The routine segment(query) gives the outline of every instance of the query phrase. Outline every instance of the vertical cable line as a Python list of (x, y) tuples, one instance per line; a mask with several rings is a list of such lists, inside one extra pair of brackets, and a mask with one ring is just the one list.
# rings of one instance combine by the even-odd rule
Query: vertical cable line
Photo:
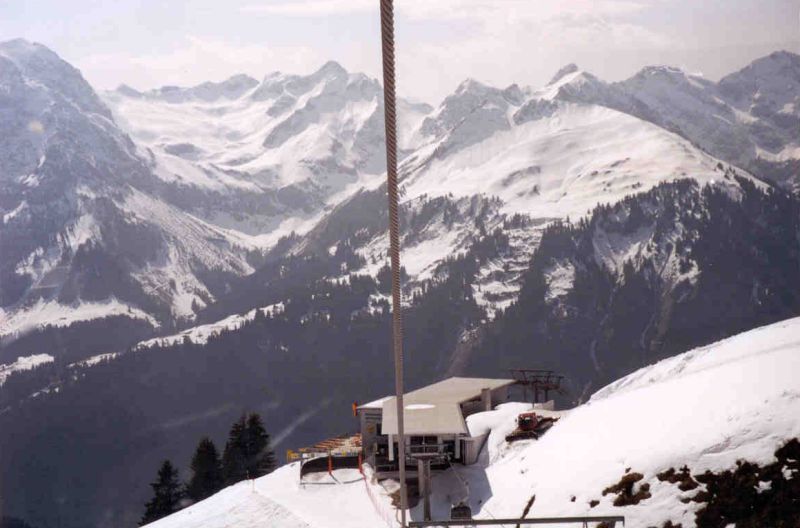
[(398, 206), (397, 157), (396, 114), (394, 35), (393, 0), (380, 0), (384, 101), (389, 219), (389, 230), (391, 263), (393, 348), (395, 371), (399, 465), (401, 528), (406, 528), (406, 515), (407, 501), (405, 456), (403, 386), (403, 338), (401, 298), (399, 229)]

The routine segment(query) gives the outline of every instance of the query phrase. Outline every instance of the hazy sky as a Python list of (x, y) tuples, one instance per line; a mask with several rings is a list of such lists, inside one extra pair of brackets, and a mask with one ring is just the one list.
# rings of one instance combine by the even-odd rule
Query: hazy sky
[[(404, 95), (435, 103), (468, 76), (501, 87), (513, 82), (540, 87), (563, 65), (572, 62), (608, 81), (627, 77), (646, 64), (671, 64), (714, 79), (776, 49), (800, 52), (800, 0), (396, 0), (399, 91)], [(123, 82), (141, 90), (167, 84), (191, 85), (207, 80), (221, 80), (240, 71), (259, 78), (274, 70), (307, 74), (329, 59), (337, 60), (350, 71), (362, 71), (377, 78), (380, 74), (378, 0), (98, 0), (0, 0), (0, 41), (20, 36), (47, 45), (80, 69), (96, 88), (112, 88)]]

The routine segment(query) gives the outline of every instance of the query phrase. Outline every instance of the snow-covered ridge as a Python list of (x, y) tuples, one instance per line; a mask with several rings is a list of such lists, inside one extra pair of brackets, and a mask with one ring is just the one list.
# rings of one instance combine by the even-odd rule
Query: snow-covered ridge
[(741, 70), (728, 75), (716, 83), (697, 75), (669, 66), (648, 66), (627, 80), (609, 84), (576, 68), (565, 69), (552, 84), (537, 92), (543, 98), (569, 100), (601, 105), (617, 109), (679, 133), (716, 157), (746, 169), (758, 168), (761, 175), (791, 189), (800, 185), (794, 172), (779, 168), (781, 163), (800, 159), (800, 144), (796, 130), (800, 122), (800, 55), (781, 50), (756, 60)]
[(14, 363), (6, 364), (0, 364), (0, 387), (4, 384), (6, 380), (13, 372), (33, 369), (37, 366), (55, 361), (52, 355), (46, 354), (36, 354), (34, 355), (26, 356), (17, 358)]
[(235, 314), (213, 323), (195, 326), (176, 334), (168, 336), (154, 338), (142, 342), (136, 345), (135, 349), (149, 348), (155, 346), (160, 346), (164, 347), (182, 343), (186, 340), (195, 344), (204, 344), (208, 342), (209, 338), (223, 331), (238, 329), (242, 324), (254, 320), (258, 312), (266, 316), (271, 316), (279, 314), (283, 311), (284, 307), (283, 303), (277, 303), (261, 308), (254, 309), (242, 315)]
[[(535, 218), (581, 218), (600, 203), (613, 203), (628, 195), (646, 191), (662, 182), (691, 177), (702, 183), (733, 185), (721, 180), (715, 169), (719, 161), (701, 151), (682, 138), (659, 127), (624, 113), (600, 106), (559, 102), (550, 117), (511, 125), (475, 142), (464, 140), (469, 144), (447, 156), (431, 158), (423, 165), (410, 168), (409, 174), (402, 183), (405, 200), (425, 195), (433, 197), (452, 194), (457, 197), (480, 195), (499, 197), (505, 203), (504, 212), (525, 213)], [(458, 133), (462, 124), (450, 134)]]
[(160, 325), (154, 318), (141, 310), (112, 298), (106, 301), (98, 302), (81, 301), (71, 304), (62, 304), (57, 301), (45, 301), (41, 299), (24, 311), (19, 311), (8, 313), (0, 309), (0, 338), (21, 335), (34, 330), (49, 327), (66, 327), (76, 322), (85, 321), (106, 317), (119, 316), (142, 320), (150, 324), (154, 329)]
[[(670, 382), (681, 378), (699, 376), (704, 372), (728, 368), (732, 366), (741, 366), (742, 362), (757, 361), (760, 357), (774, 354), (791, 354), (800, 350), (800, 318), (795, 318), (751, 330), (671, 358), (664, 359), (656, 364), (640, 369), (601, 389), (592, 396), (591, 402), (596, 402), (632, 391), (644, 389), (656, 384)], [(757, 372), (776, 372), (757, 368)], [(765, 362), (771, 361), (764, 357)], [(740, 383), (746, 383), (743, 378)]]
[[(693, 472), (729, 470), (739, 458), (762, 464), (772, 461), (774, 451), (789, 439), (800, 436), (800, 377), (800, 317), (750, 331), (646, 367), (602, 389), (586, 404), (570, 411), (540, 440), (505, 444), (505, 434), (513, 428), (516, 415), (530, 405), (513, 403), (471, 417), (471, 427), (489, 427), (490, 436), (479, 464), (437, 474), (433, 477), (433, 518), (448, 518), (451, 503), (466, 497), (476, 518), (518, 517), (534, 494), (535, 498), (528, 516), (624, 515), (629, 526), (662, 526), (667, 520), (692, 528), (698, 504), (679, 500), (689, 495), (655, 477), (658, 472), (687, 465)], [(271, 523), (276, 526), (363, 528), (388, 525), (379, 514), (388, 504), (388, 494), (379, 487), (368, 490), (356, 472), (335, 475), (325, 486), (300, 486), (297, 468), (293, 463), (255, 481), (239, 483), (195, 505), (151, 525), (158, 528), (230, 527), (249, 528)], [(602, 490), (618, 481), (628, 468), (643, 474), (653, 496), (636, 505), (618, 508), (612, 504), (614, 496), (602, 496)], [(421, 519), (421, 505), (410, 514), (413, 520)]]

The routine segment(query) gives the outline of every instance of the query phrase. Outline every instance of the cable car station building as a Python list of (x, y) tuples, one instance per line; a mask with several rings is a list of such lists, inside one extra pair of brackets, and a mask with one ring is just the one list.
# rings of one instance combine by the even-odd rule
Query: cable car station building
[(398, 470), (398, 448), (402, 445), (407, 455), (407, 467), (411, 470), (417, 469), (417, 460), (424, 459), (430, 462), (432, 468), (445, 468), (450, 463), (475, 464), (489, 433), (471, 437), (465, 419), (472, 414), (493, 409), (495, 405), (509, 401), (509, 389), (516, 381), (511, 379), (468, 378), (453, 377), (404, 394), (404, 425), (405, 439), (398, 438), (396, 403), (395, 397), (387, 397), (356, 407), (359, 418), (364, 460), (370, 464), (379, 478), (396, 477)]

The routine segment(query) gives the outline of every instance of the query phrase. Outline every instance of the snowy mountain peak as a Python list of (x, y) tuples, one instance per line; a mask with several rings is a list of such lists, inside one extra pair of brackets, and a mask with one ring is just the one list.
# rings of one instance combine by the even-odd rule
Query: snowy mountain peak
[(474, 94), (484, 94), (493, 91), (497, 91), (497, 89), (489, 86), (473, 78), (467, 78), (459, 84), (455, 92), (458, 95), (467, 93)]
[(26, 63), (36, 58), (40, 60), (57, 61), (61, 59), (52, 51), (46, 47), (38, 43), (32, 42), (22, 38), (17, 38), (0, 43), (0, 54), (16, 62)]
[(454, 93), (446, 97), (437, 110), (425, 118), (419, 130), (423, 137), (435, 140), (444, 140), (437, 152), (439, 156), (481, 141), (495, 132), (510, 127), (507, 112), (509, 107), (521, 103), (522, 96), (520, 88), (510, 87), (504, 90), (489, 86), (473, 79), (467, 79), (459, 85)]
[(549, 85), (555, 84), (567, 75), (572, 74), (580, 70), (577, 65), (573, 63), (571, 63), (558, 70), (558, 71), (553, 77), (548, 84)]
[(165, 86), (142, 93), (126, 85), (122, 85), (115, 90), (122, 95), (130, 97), (143, 97), (161, 100), (171, 103), (181, 103), (189, 101), (214, 102), (221, 100), (231, 100), (239, 98), (260, 83), (251, 77), (244, 74), (237, 74), (223, 81), (217, 82), (206, 82), (191, 87)]
[(0, 86), (6, 94), (22, 93), (28, 90), (37, 90), (45, 97), (56, 97), (62, 102), (68, 101), (82, 111), (99, 114), (109, 119), (111, 115), (78, 70), (60, 58), (55, 52), (40, 44), (21, 39), (16, 39), (0, 43)]
[(515, 83), (510, 85), (503, 90), (503, 94), (506, 99), (514, 105), (518, 105), (522, 103), (525, 97), (525, 92), (520, 88), (518, 84)]
[(657, 65), (653, 66), (647, 66), (643, 68), (632, 77), (632, 80), (637, 79), (643, 82), (652, 82), (653, 79), (657, 79), (662, 82), (668, 82), (676, 84), (680, 84), (691, 83), (712, 84), (701, 76), (688, 73), (677, 67), (662, 65)]
[(142, 97), (143, 95), (142, 93), (128, 85), (123, 83), (118, 86), (114, 91), (128, 97)]
[(595, 76), (585, 71), (581, 70), (574, 64), (570, 64), (560, 70), (544, 88), (536, 92), (537, 97), (541, 99), (552, 100), (558, 98), (567, 100), (590, 99), (603, 99), (606, 95), (602, 95), (606, 90), (606, 84)]
[(773, 73), (777, 70), (785, 68), (797, 68), (800, 64), (800, 55), (786, 50), (781, 50), (772, 53), (764, 57), (757, 59), (744, 69), (752, 69), (766, 74)]
[(346, 76), (348, 73), (346, 69), (337, 62), (331, 59), (321, 66), (313, 75), (318, 77), (327, 76), (337, 77)]
[[(53, 324), (66, 312), (91, 314), (86, 320), (107, 316), (134, 319), (146, 313), (164, 317), (192, 317), (194, 306), (202, 306), (214, 298), (214, 288), (206, 285), (210, 278), (225, 279), (253, 271), (246, 259), (249, 248), (242, 247), (241, 239), (188, 215), (173, 202), (197, 200), (198, 196), (175, 198), (176, 193), (163, 192), (167, 185), (153, 171), (153, 154), (147, 160), (130, 138), (115, 123), (109, 110), (77, 70), (45, 47), (18, 40), (0, 45), (0, 113), (5, 117), (0, 122), (0, 216), (0, 239), (11, 241), (3, 245), (0, 272), (0, 303), (3, 323), (24, 319), (29, 328)], [(154, 317), (145, 314), (145, 324), (153, 327)], [(232, 85), (241, 84), (244, 79), (234, 78)]]
[[(800, 116), (800, 55), (785, 51), (779, 51), (759, 59), (737, 72), (731, 74), (720, 80), (719, 87), (722, 94), (731, 99), (737, 107), (750, 111), (758, 116), (765, 117), (776, 114)], [(788, 129), (796, 128), (797, 122), (778, 116), (779, 120), (778, 125)]]
[(212, 82), (206, 82), (194, 87), (193, 91), (198, 98), (208, 101), (216, 100), (222, 97), (229, 99), (234, 99), (239, 97), (259, 84), (257, 80), (245, 74), (237, 74), (221, 82), (216, 83)]

